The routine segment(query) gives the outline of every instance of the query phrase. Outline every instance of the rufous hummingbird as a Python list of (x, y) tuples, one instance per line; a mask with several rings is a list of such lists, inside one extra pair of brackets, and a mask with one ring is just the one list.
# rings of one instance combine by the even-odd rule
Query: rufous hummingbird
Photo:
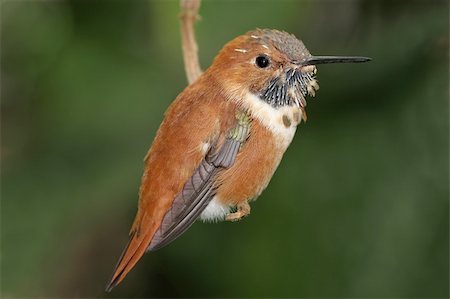
[(140, 188), (138, 210), (130, 232), (130, 239), (116, 266), (111, 280), (106, 289), (108, 291), (121, 282), (146, 251), (154, 251), (170, 243), (184, 232), (198, 219), (205, 221), (238, 221), (250, 213), (249, 202), (256, 199), (266, 187), (278, 166), (302, 119), (306, 121), (306, 95), (314, 96), (319, 87), (315, 77), (317, 63), (364, 62), (371, 59), (366, 57), (312, 56), (301, 41), (291, 34), (281, 31), (266, 29), (257, 29), (240, 36), (226, 44), (214, 60), (211, 66), (193, 83), (177, 96), (166, 112), (152, 145), (144, 160), (145, 167)]

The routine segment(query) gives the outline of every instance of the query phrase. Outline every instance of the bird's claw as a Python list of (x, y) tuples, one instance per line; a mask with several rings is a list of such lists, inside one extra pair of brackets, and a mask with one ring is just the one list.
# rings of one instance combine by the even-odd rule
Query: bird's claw
[(232, 213), (228, 214), (225, 219), (227, 221), (235, 222), (240, 220), (244, 218), (250, 214), (250, 206), (246, 200), (245, 202), (237, 205), (237, 211)]

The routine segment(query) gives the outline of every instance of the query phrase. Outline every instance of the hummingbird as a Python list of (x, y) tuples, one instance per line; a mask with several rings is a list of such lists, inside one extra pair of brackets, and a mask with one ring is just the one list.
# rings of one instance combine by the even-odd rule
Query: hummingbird
[(157, 250), (170, 243), (182, 234), (198, 219), (208, 222), (227, 221), (237, 221), (250, 214), (250, 202), (256, 199), (267, 186), (292, 140), (299, 124), (307, 119), (306, 110), (306, 96), (314, 96), (319, 87), (316, 77), (316, 65), (328, 63), (365, 62), (371, 58), (355, 56), (312, 56), (300, 39), (287, 32), (269, 29), (256, 29), (238, 37), (227, 43), (214, 59), (212, 65), (194, 82), (178, 95), (168, 108), (150, 149), (144, 159), (144, 171), (139, 192), (138, 210), (129, 234), (129, 241), (118, 261), (110, 281), (106, 288), (108, 292), (123, 280), (145, 252)]

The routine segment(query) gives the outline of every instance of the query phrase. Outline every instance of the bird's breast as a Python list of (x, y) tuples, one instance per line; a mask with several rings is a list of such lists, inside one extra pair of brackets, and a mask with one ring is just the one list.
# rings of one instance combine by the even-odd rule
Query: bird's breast
[(293, 139), (297, 126), (300, 122), (302, 115), (302, 110), (294, 106), (274, 107), (262, 101), (255, 95), (249, 94), (239, 105), (246, 110), (252, 119), (252, 123), (248, 140), (243, 144), (233, 166), (221, 173), (218, 179), (220, 183), (217, 191), (216, 200), (225, 205), (235, 205), (243, 201), (247, 201), (258, 197), (268, 184), (280, 162), (283, 155)]
[(242, 100), (242, 106), (246, 108), (248, 112), (253, 118), (258, 120), (261, 124), (263, 126), (271, 132), (276, 140), (279, 147), (284, 152), (290, 144), (296, 132), (296, 128), (301, 121), (303, 111), (298, 107), (294, 105), (287, 106), (274, 107), (261, 99), (256, 95), (249, 92)]

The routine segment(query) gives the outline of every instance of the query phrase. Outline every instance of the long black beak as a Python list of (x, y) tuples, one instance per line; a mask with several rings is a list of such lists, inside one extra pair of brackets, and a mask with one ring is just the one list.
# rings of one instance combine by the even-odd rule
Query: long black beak
[(368, 57), (352, 56), (311, 56), (301, 63), (303, 65), (315, 65), (319, 64), (336, 63), (357, 63), (366, 62), (371, 60), (372, 59)]

